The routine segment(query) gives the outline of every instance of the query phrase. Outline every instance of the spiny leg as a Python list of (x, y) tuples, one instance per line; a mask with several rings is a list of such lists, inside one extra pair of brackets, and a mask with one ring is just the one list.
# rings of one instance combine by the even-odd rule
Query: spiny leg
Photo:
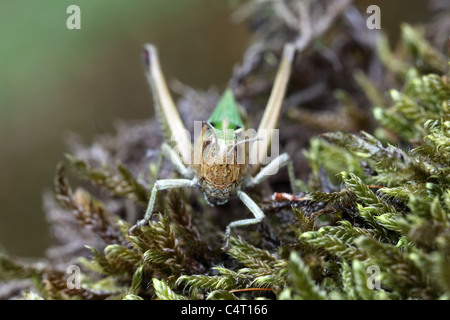
[(225, 235), (225, 244), (224, 249), (228, 251), (229, 245), (229, 240), (231, 229), (235, 227), (245, 226), (258, 223), (262, 221), (265, 216), (263, 212), (260, 208), (245, 192), (241, 191), (237, 191), (237, 194), (240, 199), (247, 207), (251, 211), (254, 216), (254, 219), (244, 219), (235, 221), (228, 224), (226, 228)]
[(144, 218), (136, 223), (129, 231), (131, 233), (134, 229), (146, 224), (150, 218), (152, 213), (156, 198), (156, 194), (158, 190), (161, 190), (173, 188), (194, 187), (197, 183), (197, 179), (192, 179), (192, 173), (183, 163), (181, 159), (175, 151), (167, 144), (163, 142), (161, 149), (161, 154), (170, 161), (177, 171), (184, 177), (189, 179), (171, 179), (159, 180), (155, 181), (148, 204)]
[(248, 184), (249, 187), (253, 187), (258, 184), (262, 182), (270, 176), (276, 173), (280, 167), (281, 168), (287, 165), (288, 172), (292, 193), (296, 193), (297, 189), (295, 183), (295, 174), (293, 165), (292, 161), (287, 153), (283, 153), (271, 161), (268, 165), (261, 169), (259, 173), (254, 177), (252, 177)]
[(159, 190), (178, 188), (195, 187), (198, 182), (196, 178), (192, 179), (193, 180), (187, 179), (171, 179), (157, 180), (153, 186), (149, 202), (146, 211), (144, 218), (136, 223), (129, 231), (130, 235), (136, 228), (139, 228), (146, 224), (150, 220), (153, 210), (156, 198), (156, 195)]

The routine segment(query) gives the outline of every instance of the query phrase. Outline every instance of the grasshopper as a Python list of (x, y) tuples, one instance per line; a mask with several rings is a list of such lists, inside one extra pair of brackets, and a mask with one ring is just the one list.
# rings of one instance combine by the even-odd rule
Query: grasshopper
[[(291, 44), (285, 45), (282, 57), (268, 103), (256, 134), (253, 138), (245, 139), (245, 129), (232, 90), (227, 89), (208, 120), (201, 122), (201, 136), (193, 146), (170, 94), (163, 74), (161, 70), (157, 49), (154, 45), (146, 44), (143, 51), (143, 60), (146, 77), (151, 89), (154, 102), (155, 112), (165, 133), (165, 141), (162, 145), (161, 150), (163, 156), (168, 159), (183, 178), (157, 180), (153, 186), (144, 219), (138, 222), (131, 230), (146, 224), (151, 217), (158, 191), (173, 188), (198, 188), (203, 191), (206, 202), (212, 206), (225, 204), (231, 196), (237, 196), (253, 214), (253, 218), (239, 220), (229, 223), (225, 231), (225, 249), (228, 248), (231, 229), (237, 227), (259, 223), (264, 219), (264, 213), (260, 208), (247, 194), (244, 190), (255, 186), (263, 181), (275, 170), (287, 165), (292, 188), (295, 189), (293, 165), (288, 155), (284, 153), (276, 157), (269, 163), (261, 169), (264, 157), (271, 144), (270, 130), (276, 128), (291, 71), (291, 67), (295, 52), (295, 47)], [(251, 167), (249, 160), (251, 155), (257, 155), (256, 160)], [(168, 144), (169, 138), (176, 145), (175, 149)], [(194, 157), (190, 152), (194, 150)]]

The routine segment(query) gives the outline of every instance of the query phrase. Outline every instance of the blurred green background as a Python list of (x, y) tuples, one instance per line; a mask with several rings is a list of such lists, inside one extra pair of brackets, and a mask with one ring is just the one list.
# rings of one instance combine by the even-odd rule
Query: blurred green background
[[(10, 254), (24, 256), (40, 256), (50, 242), (42, 204), (43, 191), (52, 189), (55, 166), (67, 150), (63, 136), (69, 132), (78, 132), (88, 143), (93, 135), (114, 131), (114, 122), (118, 119), (145, 119), (152, 115), (151, 98), (143, 73), (140, 57), (143, 42), (152, 42), (159, 48), (162, 66), (168, 80), (175, 79), (196, 88), (206, 89), (211, 84), (224, 87), (231, 75), (233, 65), (239, 62), (246, 47), (249, 35), (245, 27), (230, 22), (230, 8), (226, 1), (192, 0), (96, 0), (74, 1), (48, 0), (32, 1), (31, 0), (0, 1), (0, 147), (0, 245)], [(81, 10), (81, 30), (68, 30), (66, 26), (67, 6), (77, 4)]]
[[(163, 70), (169, 80), (177, 79), (195, 88), (206, 89), (211, 85), (223, 88), (230, 78), (233, 66), (240, 62), (252, 36), (244, 25), (235, 25), (230, 18), (230, 2), (223, 0), (76, 0), (4, 1), (0, 2), (0, 235), (0, 245), (10, 254), (24, 256), (41, 256), (50, 241), (42, 205), (42, 195), (45, 190), (51, 190), (56, 165), (66, 150), (63, 137), (69, 132), (77, 132), (88, 142), (96, 134), (114, 131), (115, 119), (144, 119), (151, 116), (151, 100), (141, 66), (140, 53), (143, 42), (152, 42), (159, 48)], [(426, 21), (429, 15), (426, 8), (426, 1), (364, 1), (356, 2), (362, 9), (371, 4), (379, 4), (382, 10), (382, 28), (396, 38), (400, 21), (417, 22)], [(67, 7), (76, 3), (81, 9), (81, 30), (66, 29)]]

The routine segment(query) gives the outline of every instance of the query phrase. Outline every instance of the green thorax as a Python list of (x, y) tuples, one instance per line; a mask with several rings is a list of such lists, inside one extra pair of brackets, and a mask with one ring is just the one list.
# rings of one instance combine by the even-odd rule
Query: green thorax
[(244, 127), (242, 119), (239, 113), (238, 106), (233, 93), (231, 89), (228, 88), (224, 93), (220, 101), (208, 120), (209, 123), (215, 128), (219, 130), (230, 129), (234, 130)]

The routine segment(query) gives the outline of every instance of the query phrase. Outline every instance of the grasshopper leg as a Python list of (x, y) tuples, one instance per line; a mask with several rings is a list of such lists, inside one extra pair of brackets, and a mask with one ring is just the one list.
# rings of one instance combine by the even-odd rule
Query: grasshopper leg
[(237, 190), (237, 194), (239, 198), (247, 207), (251, 211), (255, 218), (249, 219), (245, 219), (234, 221), (228, 224), (226, 228), (225, 235), (225, 244), (224, 249), (228, 251), (229, 245), (229, 241), (231, 230), (231, 228), (249, 225), (258, 223), (263, 220), (265, 216), (263, 212), (259, 206), (244, 192)]
[(143, 52), (143, 59), (145, 70), (145, 74), (153, 95), (155, 112), (163, 130), (165, 139), (167, 141), (172, 141), (179, 149), (181, 158), (184, 163), (189, 163), (190, 159), (191, 145), (190, 137), (188, 133), (185, 129), (184, 125), (178, 112), (171, 96), (163, 73), (162, 72), (157, 50), (155, 46), (150, 44), (145, 44)]
[(287, 153), (283, 153), (274, 159), (266, 166), (262, 169), (260, 171), (256, 176), (252, 177), (248, 184), (249, 187), (252, 187), (260, 183), (269, 177), (277, 172), (279, 168), (287, 166), (289, 179), (290, 181), (292, 192), (296, 194), (295, 176), (294, 169), (292, 161)]
[(279, 119), (283, 104), (283, 99), (284, 99), (290, 76), (296, 49), (295, 45), (291, 43), (284, 45), (282, 57), (278, 69), (274, 84), (264, 113), (257, 131), (257, 138), (261, 138), (261, 143), (254, 144), (250, 150), (250, 154), (258, 156), (258, 163), (253, 168), (253, 174), (257, 173), (262, 164), (260, 159), (264, 159), (265, 152), (268, 150), (271, 144), (271, 136), (266, 134), (271, 130), (276, 128)]
[(129, 231), (130, 234), (136, 229), (148, 223), (152, 213), (156, 198), (157, 191), (166, 189), (179, 188), (189, 187), (193, 187), (197, 186), (198, 182), (197, 178), (192, 178), (193, 174), (183, 163), (181, 159), (175, 151), (167, 144), (163, 143), (161, 148), (162, 150), (162, 155), (167, 158), (181, 175), (188, 179), (169, 179), (159, 180), (155, 181), (148, 204), (144, 218), (136, 223)]
[(180, 157), (175, 151), (174, 149), (170, 147), (167, 143), (163, 143), (161, 148), (163, 156), (170, 161), (178, 173), (180, 173), (184, 178), (191, 179), (193, 178), (193, 171), (189, 168), (185, 166)]
[(177, 188), (196, 187), (199, 181), (195, 178), (193, 179), (171, 179), (157, 180), (153, 186), (149, 202), (146, 211), (144, 218), (136, 223), (133, 227), (132, 226), (129, 231), (130, 235), (136, 228), (139, 228), (148, 223), (151, 217), (156, 199), (156, 195), (159, 190), (161, 190)]

